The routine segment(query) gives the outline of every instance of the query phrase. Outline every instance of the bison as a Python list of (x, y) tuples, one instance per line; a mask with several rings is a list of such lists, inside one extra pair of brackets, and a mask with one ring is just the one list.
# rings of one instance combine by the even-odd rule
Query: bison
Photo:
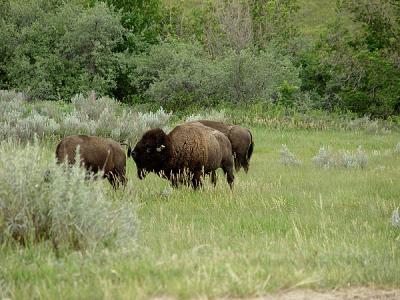
[(249, 169), (250, 159), (252, 155), (254, 148), (254, 143), (252, 135), (249, 129), (242, 127), (238, 125), (231, 125), (220, 122), (208, 120), (193, 121), (195, 122), (199, 122), (208, 127), (212, 128), (221, 132), (225, 134), (231, 142), (233, 155), (234, 155), (235, 170), (238, 171), (243, 167), (244, 171), (247, 173)]
[(126, 156), (119, 143), (111, 139), (102, 138), (94, 136), (78, 135), (71, 136), (67, 136), (61, 140), (56, 149), (56, 155), (57, 163), (62, 163), (66, 161), (70, 164), (75, 164), (76, 150), (79, 147), (81, 163), (88, 171), (95, 174), (102, 170), (104, 173), (103, 177), (108, 179), (114, 189), (120, 184), (125, 185), (127, 180), (125, 175), (126, 171)]
[(229, 140), (225, 135), (218, 131), (205, 126), (200, 123), (191, 123), (176, 126), (168, 135), (162, 129), (158, 128), (147, 131), (136, 145), (133, 151), (128, 148), (128, 156), (132, 157), (137, 166), (139, 179), (143, 179), (147, 172), (154, 172), (168, 179), (175, 187), (184, 180), (190, 179), (192, 187), (195, 189), (202, 185), (201, 179), (205, 175), (211, 174), (211, 179), (214, 185), (216, 184), (215, 169), (222, 168), (227, 177), (227, 181), (231, 189), (233, 188), (234, 175), (233, 174), (233, 161), (232, 148)]

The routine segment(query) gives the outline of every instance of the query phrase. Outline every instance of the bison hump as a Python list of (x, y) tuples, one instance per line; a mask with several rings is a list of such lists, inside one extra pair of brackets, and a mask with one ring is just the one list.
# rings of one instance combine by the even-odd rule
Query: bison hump
[(218, 147), (218, 142), (210, 129), (203, 126), (198, 126), (194, 124), (177, 126), (170, 134), (170, 136), (173, 147), (173, 153), (174, 165), (181, 167), (186, 167), (203, 166), (207, 164), (209, 156), (211, 153), (210, 149)]

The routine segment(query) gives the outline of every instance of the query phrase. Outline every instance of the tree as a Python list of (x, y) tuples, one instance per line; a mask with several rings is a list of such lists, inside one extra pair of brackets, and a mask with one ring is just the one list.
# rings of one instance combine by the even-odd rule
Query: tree
[(104, 4), (99, 3), (90, 8), (86, 8), (81, 4), (77, 3), (49, 5), (51, 1), (31, 0), (29, 1), (12, 1), (8, 14), (1, 20), (0, 27), (2, 41), (1, 56), (2, 84), (4, 88), (13, 88), (25, 91), (30, 96), (41, 99), (66, 99), (77, 93), (95, 90), (100, 94), (109, 94), (115, 86), (119, 62), (119, 56), (112, 51), (122, 40), (123, 27), (121, 26), (119, 14), (112, 11)]
[(400, 11), (397, 3), (389, 0), (343, 0), (338, 2), (338, 16), (336, 22), (329, 29), (315, 49), (306, 56), (303, 56), (303, 69), (302, 73), (303, 85), (303, 90), (316, 90), (325, 100), (322, 104), (324, 108), (338, 108), (350, 110), (359, 114), (385, 118), (389, 116), (400, 112), (400, 64), (399, 55)]

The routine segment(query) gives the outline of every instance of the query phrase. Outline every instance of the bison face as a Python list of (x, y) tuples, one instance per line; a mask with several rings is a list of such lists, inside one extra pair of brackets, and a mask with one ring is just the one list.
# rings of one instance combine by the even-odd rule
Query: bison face
[(160, 129), (158, 128), (147, 131), (142, 138), (136, 145), (133, 151), (130, 153), (135, 162), (137, 166), (138, 172), (138, 178), (143, 179), (147, 172), (154, 172), (159, 173), (165, 170), (165, 164), (169, 157), (169, 153), (168, 136)]

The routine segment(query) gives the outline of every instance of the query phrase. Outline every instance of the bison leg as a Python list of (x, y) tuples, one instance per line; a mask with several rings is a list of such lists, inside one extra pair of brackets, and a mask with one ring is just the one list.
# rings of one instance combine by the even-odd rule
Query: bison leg
[(174, 188), (178, 188), (179, 184), (179, 180), (178, 175), (174, 174), (172, 176), (171, 174), (170, 180), (173, 187)]
[(202, 185), (201, 178), (202, 173), (201, 170), (197, 170), (193, 172), (192, 183), (193, 188), (196, 189)]
[(211, 172), (211, 182), (215, 188), (217, 182), (217, 178), (215, 170)]
[(127, 179), (125, 175), (125, 170), (116, 170), (112, 172), (111, 172), (105, 176), (108, 180), (112, 186), (115, 191), (121, 184), (124, 188), (126, 185)]
[(113, 188), (115, 191), (117, 188), (117, 180), (114, 174), (110, 173), (105, 176), (106, 177)]
[(229, 185), (231, 190), (233, 189), (234, 176), (233, 171), (233, 166), (231, 165), (227, 166), (225, 166), (224, 165), (223, 170), (227, 177), (227, 181)]
[(249, 167), (249, 162), (246, 158), (242, 163), (242, 165), (244, 169), (245, 173), (248, 173)]
[(123, 185), (122, 186), (122, 187), (126, 187), (127, 181), (127, 179), (124, 173), (123, 174), (119, 174), (117, 179), (119, 184)]
[(242, 166), (241, 162), (237, 155), (237, 153), (235, 153), (234, 159), (234, 163), (236, 172), (239, 172)]

